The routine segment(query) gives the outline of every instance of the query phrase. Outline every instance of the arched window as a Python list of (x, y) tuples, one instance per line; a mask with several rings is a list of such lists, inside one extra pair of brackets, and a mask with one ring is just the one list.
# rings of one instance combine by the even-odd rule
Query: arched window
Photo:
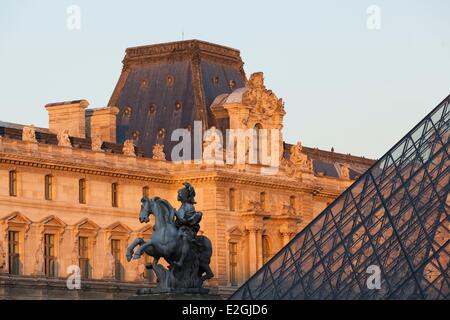
[(48, 200), (52, 200), (53, 198), (53, 176), (51, 175), (46, 175), (45, 178), (45, 199)]
[(150, 188), (148, 186), (144, 186), (146, 187), (143, 187), (142, 191), (143, 195), (143, 197), (149, 197), (150, 192)]
[(80, 179), (79, 182), (79, 203), (82, 204), (86, 204), (86, 179)]
[(14, 197), (17, 196), (17, 172), (15, 171), (10, 171), (9, 174), (9, 195)]
[(265, 192), (261, 192), (260, 195), (260, 202), (261, 208), (262, 210), (266, 210), (266, 194)]
[(231, 211), (235, 211), (235, 189), (233, 188), (232, 187), (229, 191), (229, 210)]
[(270, 257), (270, 251), (269, 240), (267, 235), (263, 235), (262, 238), (262, 250), (263, 264), (267, 263), (269, 261)]
[(118, 183), (113, 183), (111, 186), (111, 195), (112, 207), (118, 208)]
[(254, 143), (253, 141), (254, 146), (254, 150), (256, 157), (256, 164), (262, 164), (262, 145), (261, 130), (263, 129), (262, 125), (258, 123), (254, 127)]

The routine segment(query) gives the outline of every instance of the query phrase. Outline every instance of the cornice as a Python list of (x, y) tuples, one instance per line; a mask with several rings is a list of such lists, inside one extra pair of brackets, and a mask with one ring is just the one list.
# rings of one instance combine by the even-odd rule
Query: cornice
[[(185, 181), (196, 182), (208, 182), (215, 183), (222, 182), (235, 185), (252, 186), (263, 188), (282, 190), (293, 192), (306, 193), (310, 193), (317, 197), (334, 198), (340, 194), (340, 192), (323, 189), (323, 186), (313, 184), (309, 183), (307, 184), (285, 177), (257, 176), (259, 175), (240, 172), (228, 171), (221, 169), (214, 168), (206, 172), (199, 167), (196, 171), (183, 172), (170, 170), (172, 165), (175, 170), (176, 164), (168, 162), (168, 167), (160, 169), (165, 171), (165, 173), (138, 171), (139, 170), (126, 169), (122, 166), (113, 169), (107, 162), (104, 166), (92, 164), (86, 164), (75, 162), (69, 160), (51, 159), (26, 155), (18, 153), (16, 154), (0, 152), (0, 164), (16, 165), (51, 170), (115, 178), (172, 185), (178, 185)], [(137, 158), (137, 167), (139, 166), (139, 158)], [(145, 159), (147, 162), (152, 160)]]

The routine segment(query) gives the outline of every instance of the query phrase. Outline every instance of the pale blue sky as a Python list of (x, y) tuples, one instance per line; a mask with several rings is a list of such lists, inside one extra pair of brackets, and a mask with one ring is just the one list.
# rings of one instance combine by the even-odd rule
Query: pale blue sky
[[(287, 142), (302, 141), (304, 145), (329, 150), (332, 146), (339, 152), (378, 158), (450, 92), (450, 0), (397, 0), (233, 1), (104, 1), (82, 0), (36, 1), (2, 0), (0, 15), (0, 77), (1, 111), (0, 120), (47, 127), (47, 115), (43, 106), (50, 102), (85, 98), (91, 102), (91, 107), (106, 106), (121, 70), (125, 47), (180, 40), (183, 31), (185, 39), (195, 38), (236, 48), (241, 51), (247, 76), (256, 71), (264, 71), (267, 86), (286, 101), (284, 137)], [(81, 10), (81, 30), (71, 32), (66, 25), (68, 5), (78, 5)], [(369, 30), (366, 26), (367, 15), (366, 10), (370, 5), (378, 5), (381, 10), (381, 30)]]

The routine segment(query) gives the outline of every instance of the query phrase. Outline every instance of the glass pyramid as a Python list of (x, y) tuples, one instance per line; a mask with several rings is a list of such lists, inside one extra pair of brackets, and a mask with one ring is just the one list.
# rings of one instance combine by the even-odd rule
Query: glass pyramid
[[(449, 259), (450, 251), (449, 185), (450, 169), (449, 151), (450, 95), (317, 217), (241, 287), (229, 299), (260, 300), (269, 299), (450, 299)], [(378, 277), (380, 285), (374, 287), (374, 277)]]

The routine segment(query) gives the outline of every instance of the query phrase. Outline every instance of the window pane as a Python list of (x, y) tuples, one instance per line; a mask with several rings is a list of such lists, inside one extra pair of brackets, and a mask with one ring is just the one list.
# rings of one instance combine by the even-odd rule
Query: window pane
[(17, 172), (15, 171), (10, 171), (9, 176), (9, 192), (10, 196), (17, 196)]
[(80, 179), (79, 182), (79, 203), (81, 204), (85, 204), (86, 202), (86, 180), (84, 179)]
[(52, 185), (53, 181), (52, 180), (52, 176), (50, 175), (46, 175), (45, 178), (45, 199), (48, 200), (52, 200)]
[(9, 231), (8, 235), (9, 259), (8, 258), (9, 266), (9, 273), (12, 274), (18, 275), (20, 272), (20, 266), (19, 245), (19, 232), (15, 231)]
[(237, 274), (237, 243), (234, 243), (230, 242), (229, 245), (229, 261), (230, 279), (230, 283), (233, 287), (238, 285)]
[(89, 279), (91, 275), (91, 270), (89, 256), (89, 241), (88, 237), (79, 237), (79, 261), (80, 273), (83, 279)]

